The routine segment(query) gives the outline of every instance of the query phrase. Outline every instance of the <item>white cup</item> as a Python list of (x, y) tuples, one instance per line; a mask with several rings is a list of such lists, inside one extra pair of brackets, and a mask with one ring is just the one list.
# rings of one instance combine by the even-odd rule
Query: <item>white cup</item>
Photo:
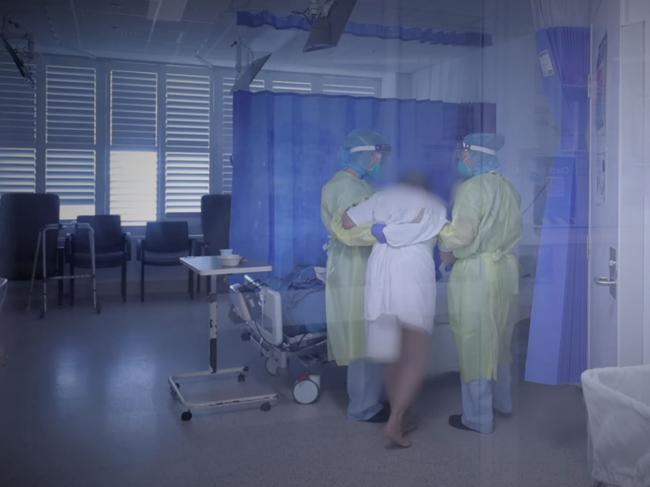
[(233, 254), (233, 250), (231, 249), (221, 249), (220, 251), (220, 255), (223, 256), (232, 256)]

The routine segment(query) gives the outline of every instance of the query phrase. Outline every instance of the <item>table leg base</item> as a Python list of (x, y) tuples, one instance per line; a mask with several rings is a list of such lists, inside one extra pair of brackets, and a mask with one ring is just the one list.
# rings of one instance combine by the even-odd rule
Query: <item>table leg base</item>
[(248, 370), (247, 366), (237, 368), (223, 369), (215, 371), (207, 370), (173, 375), (168, 378), (170, 388), (172, 393), (185, 408), (181, 418), (186, 421), (191, 419), (193, 410), (204, 409), (215, 409), (239, 406), (248, 406), (260, 404), (263, 411), (267, 411), (271, 409), (271, 404), (277, 402), (278, 398), (278, 393), (273, 393), (251, 396), (237, 397), (219, 400), (202, 402), (193, 402), (186, 399), (180, 389), (180, 382), (186, 379), (193, 379), (216, 380), (228, 375), (237, 375), (239, 383), (245, 381), (246, 374)]

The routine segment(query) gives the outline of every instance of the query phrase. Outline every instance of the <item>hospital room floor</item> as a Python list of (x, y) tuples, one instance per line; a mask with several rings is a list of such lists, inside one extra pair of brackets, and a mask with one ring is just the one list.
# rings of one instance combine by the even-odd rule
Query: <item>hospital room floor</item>
[[(251, 364), (252, 375), (245, 385), (226, 382), (218, 394), (265, 391), (275, 388), (280, 392), (280, 401), (267, 413), (256, 408), (225, 413), (196, 414), (190, 423), (179, 421), (180, 407), (170, 395), (167, 378), (171, 373), (204, 369), (207, 361), (207, 307), (203, 298), (191, 301), (181, 294), (152, 294), (143, 305), (134, 296), (125, 306), (116, 298), (105, 300), (102, 314), (96, 316), (81, 296), (76, 307), (53, 308), (44, 321), (23, 311), (14, 300), (0, 317), (0, 342), (9, 355), (8, 365), (0, 368), (0, 487), (53, 486), (181, 486), (337, 486), (552, 487), (592, 485), (588, 474), (586, 421), (581, 392), (575, 387), (548, 387), (518, 382), (515, 393), (516, 415), (506, 419), (499, 418), (494, 435), (481, 435), (453, 430), (447, 424), (448, 415), (459, 411), (460, 401), (457, 377), (453, 374), (430, 380), (416, 407), (421, 424), (413, 436), (413, 448), (406, 450), (385, 450), (381, 425), (353, 423), (344, 419), (345, 393), (343, 371), (330, 367), (323, 376), (323, 393), (317, 405), (301, 406), (292, 402), (287, 379), (267, 377), (252, 346), (239, 340), (241, 330), (230, 326), (222, 333), (222, 365)], [(203, 396), (209, 391), (197, 388), (189, 392)], [(517, 335), (523, 344), (525, 331)]]

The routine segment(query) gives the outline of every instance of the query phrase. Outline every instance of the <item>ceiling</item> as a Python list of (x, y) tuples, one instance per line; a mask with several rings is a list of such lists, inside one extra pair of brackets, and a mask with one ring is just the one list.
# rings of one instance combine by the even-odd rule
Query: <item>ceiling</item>
[[(334, 72), (410, 72), (433, 63), (441, 47), (411, 42), (392, 41), (344, 35), (336, 49), (303, 54), (302, 48), (308, 33), (294, 30), (278, 30), (268, 27), (251, 29), (235, 26), (235, 13), (239, 10), (271, 10), (281, 15), (307, 8), (308, 0), (3, 0), (0, 15), (8, 15), (34, 36), (36, 52), (189, 64), (207, 63), (222, 66), (234, 66), (235, 51), (231, 44), (241, 35), (256, 54), (274, 53), (267, 67), (273, 69), (295, 69), (298, 65), (303, 71), (324, 70)], [(518, 0), (358, 0), (351, 19), (358, 22), (428, 28), (447, 32), (468, 31), (489, 31), (491, 9), (486, 8), (486, 3), (497, 1), (528, 5), (528, 1)], [(443, 49), (470, 49), (447, 47)]]

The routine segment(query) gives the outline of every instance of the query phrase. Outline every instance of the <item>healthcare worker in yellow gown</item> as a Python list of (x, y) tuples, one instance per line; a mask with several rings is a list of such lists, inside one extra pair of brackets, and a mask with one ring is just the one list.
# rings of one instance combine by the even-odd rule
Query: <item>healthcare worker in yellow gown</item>
[(469, 134), (464, 140), (457, 170), (467, 179), (457, 189), (452, 212), (452, 221), (439, 234), (440, 251), (452, 252), (455, 260), (448, 287), (449, 314), (460, 361), (463, 413), (448, 417), (450, 425), (459, 429), (490, 433), (494, 430), (494, 410), (507, 415), (512, 413), (511, 377), (511, 342), (513, 327), (509, 313), (518, 292), (518, 262), (514, 252), (522, 231), (520, 196), (514, 187), (498, 171), (497, 151), (504, 145), (503, 137), (496, 134)]
[(351, 132), (345, 139), (343, 150), (343, 166), (321, 190), (321, 219), (330, 237), (327, 247), (326, 307), (329, 354), (339, 366), (347, 366), (347, 390), (349, 398), (348, 418), (360, 421), (385, 422), (390, 414), (388, 408), (382, 404), (383, 392), (383, 367), (366, 359), (366, 349), (364, 305), (366, 266), (371, 249), (376, 240), (372, 234), (370, 225), (358, 226), (351, 230), (344, 230), (341, 221), (343, 213), (349, 208), (363, 201), (372, 195), (374, 190), (368, 179), (380, 171), (384, 160), (390, 149), (380, 134), (365, 130)]

